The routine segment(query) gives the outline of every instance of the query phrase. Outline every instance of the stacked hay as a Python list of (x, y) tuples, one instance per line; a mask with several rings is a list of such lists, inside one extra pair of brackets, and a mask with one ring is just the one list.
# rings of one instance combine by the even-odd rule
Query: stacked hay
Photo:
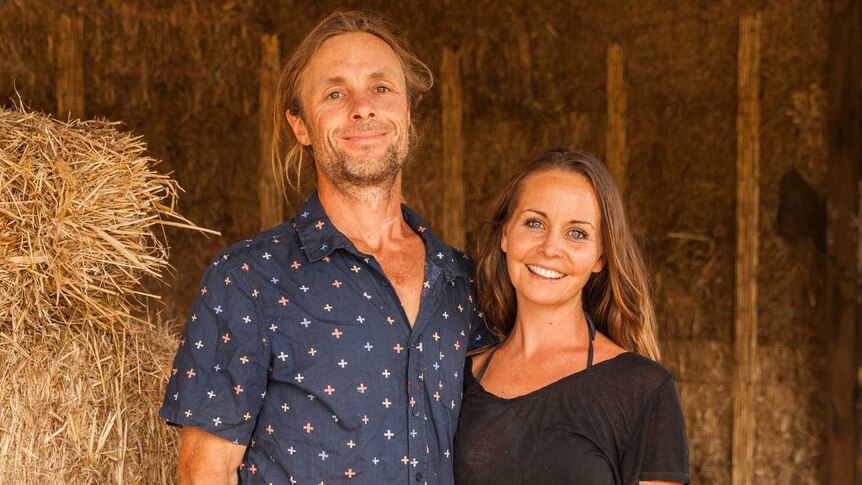
[(167, 266), (167, 248), (153, 232), (163, 224), (194, 227), (175, 213), (174, 204), (179, 187), (170, 178), (152, 170), (153, 160), (147, 157), (141, 138), (117, 131), (114, 125), (103, 121), (62, 122), (22, 109), (0, 111), (0, 483), (170, 483), (173, 474), (174, 436), (155, 416), (175, 344), (167, 325), (148, 322), (145, 304), (151, 296), (142, 289), (142, 278), (159, 279)]

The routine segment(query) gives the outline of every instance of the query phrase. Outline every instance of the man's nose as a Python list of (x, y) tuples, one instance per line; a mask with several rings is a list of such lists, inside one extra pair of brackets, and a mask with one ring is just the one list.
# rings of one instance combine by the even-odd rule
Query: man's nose
[(361, 92), (357, 92), (352, 96), (351, 117), (356, 120), (374, 118), (376, 115), (376, 109), (372, 99), (367, 93)]

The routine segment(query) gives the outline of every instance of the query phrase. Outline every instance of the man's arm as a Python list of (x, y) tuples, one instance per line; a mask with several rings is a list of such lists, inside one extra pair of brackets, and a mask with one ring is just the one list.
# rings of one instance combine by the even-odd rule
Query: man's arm
[(236, 485), (238, 481), (237, 469), (240, 465), (245, 452), (246, 446), (236, 444), (192, 426), (183, 426), (181, 433), (178, 472), (180, 485)]

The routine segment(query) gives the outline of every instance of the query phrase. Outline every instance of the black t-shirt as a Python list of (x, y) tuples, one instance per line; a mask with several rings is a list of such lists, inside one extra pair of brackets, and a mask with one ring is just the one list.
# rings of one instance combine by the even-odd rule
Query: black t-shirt
[(626, 353), (596, 364), (525, 395), (509, 399), (500, 398), (485, 391), (472, 375), (470, 358), (465, 369), (465, 392), (455, 444), (454, 470), (456, 483), (460, 485), (507, 484), (609, 484), (630, 485), (649, 480), (689, 483), (689, 456), (684, 421), (672, 374), (658, 364), (638, 354)]

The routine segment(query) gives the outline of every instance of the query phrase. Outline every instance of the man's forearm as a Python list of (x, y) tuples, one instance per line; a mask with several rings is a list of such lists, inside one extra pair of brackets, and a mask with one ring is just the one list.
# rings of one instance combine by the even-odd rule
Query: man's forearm
[(178, 464), (179, 485), (237, 485), (238, 481), (237, 468), (240, 464), (246, 447), (235, 444), (194, 427), (185, 426), (182, 430)]
[(235, 470), (229, 473), (223, 470), (224, 466), (215, 464), (208, 466), (204, 464), (199, 464), (193, 467), (179, 466), (179, 485), (237, 485), (238, 481), (238, 477)]

